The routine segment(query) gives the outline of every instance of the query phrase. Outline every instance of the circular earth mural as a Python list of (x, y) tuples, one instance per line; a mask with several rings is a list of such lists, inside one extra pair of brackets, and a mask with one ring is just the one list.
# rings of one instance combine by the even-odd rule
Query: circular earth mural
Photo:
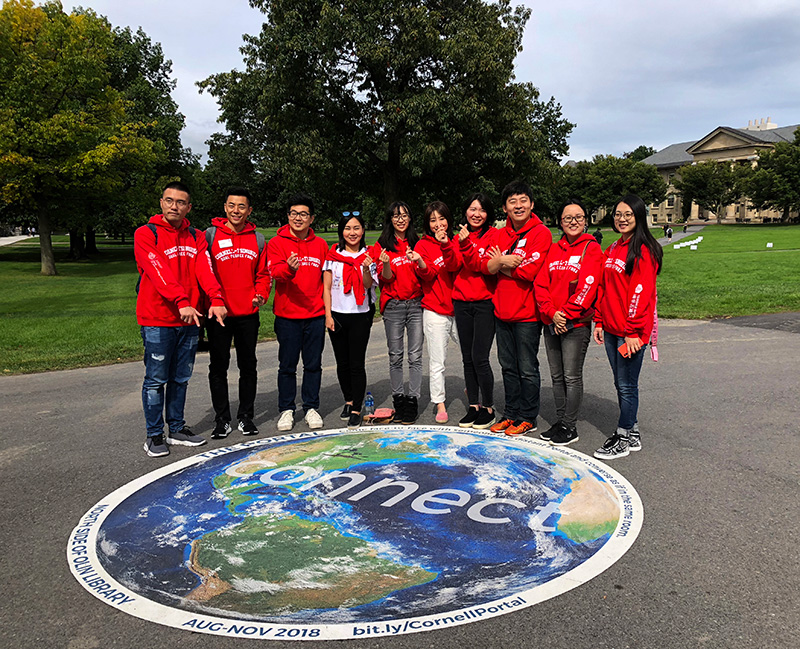
[(164, 467), (118, 489), (87, 512), (69, 539), (68, 556), (72, 573), (93, 595), (128, 613), (169, 626), (221, 635), (272, 639), (332, 639), (395, 635), (466, 623), (517, 610), (572, 589), (611, 566), (633, 543), (643, 523), (642, 503), (628, 482), (607, 466), (573, 450), (534, 440), (452, 428), (403, 426), (303, 433), (255, 440), (206, 452)]

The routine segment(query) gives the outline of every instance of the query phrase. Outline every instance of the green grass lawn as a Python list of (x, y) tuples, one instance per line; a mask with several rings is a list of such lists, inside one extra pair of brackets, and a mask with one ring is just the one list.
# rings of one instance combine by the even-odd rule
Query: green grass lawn
[[(704, 238), (695, 251), (688, 248), (673, 249), (674, 243), (665, 248), (663, 269), (658, 281), (659, 301), (659, 316), (674, 318), (703, 318), (737, 316), (790, 311), (800, 311), (800, 226), (744, 225), (711, 225), (698, 234)], [(768, 241), (774, 244), (772, 248), (767, 248)]]
[[(137, 276), (131, 245), (99, 239), (101, 254), (94, 260), (78, 262), (64, 261), (69, 246), (66, 237), (54, 237), (59, 276), (41, 277), (38, 240), (0, 248), (0, 315), (4, 323), (0, 337), (0, 369), (4, 374), (33, 372), (80, 367), (132, 360), (141, 357), (142, 345), (135, 314), (135, 287)], [(664, 267), (659, 279), (659, 313), (661, 317), (706, 318), (800, 310), (800, 226), (711, 226), (703, 230), (698, 250), (665, 248)], [(261, 309), (261, 338), (273, 337), (271, 304)], [(609, 229), (604, 229), (604, 249), (618, 237)], [(336, 241), (336, 232), (321, 233), (328, 242)], [(370, 231), (367, 242), (372, 243), (379, 233)], [(768, 241), (774, 244), (772, 249), (765, 248)], [(263, 230), (268, 237), (275, 231)]]

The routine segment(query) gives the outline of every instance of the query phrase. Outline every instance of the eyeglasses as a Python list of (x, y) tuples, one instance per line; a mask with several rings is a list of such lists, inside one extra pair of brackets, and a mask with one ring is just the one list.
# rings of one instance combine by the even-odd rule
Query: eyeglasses
[(616, 212), (614, 215), (614, 219), (617, 220), (629, 220), (633, 218), (635, 216), (633, 212)]
[(290, 218), (295, 218), (299, 217), (305, 220), (309, 218), (310, 217), (310, 213), (306, 211), (300, 211), (300, 212), (293, 210), (292, 209), (289, 213)]
[(341, 214), (345, 217), (351, 216), (356, 217), (360, 216), (360, 212), (358, 211), (348, 212), (350, 211), (346, 211)]
[(585, 216), (581, 215), (579, 216), (567, 216), (561, 218), (562, 223), (580, 223), (585, 221)]
[(395, 214), (391, 217), (393, 221), (401, 221), (408, 220), (410, 219), (410, 215), (406, 214)]
[(167, 197), (161, 199), (166, 205), (171, 207), (173, 204), (180, 208), (185, 208), (189, 204), (188, 201), (181, 199), (174, 199), (171, 197)]

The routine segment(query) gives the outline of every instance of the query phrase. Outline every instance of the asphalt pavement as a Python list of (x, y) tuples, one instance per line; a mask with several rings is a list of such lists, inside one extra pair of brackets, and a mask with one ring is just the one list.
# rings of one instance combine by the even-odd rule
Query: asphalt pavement
[[(629, 648), (794, 648), (800, 645), (800, 533), (800, 446), (799, 442), (800, 338), (795, 331), (716, 322), (670, 320), (661, 322), (658, 364), (647, 359), (642, 372), (640, 417), (643, 451), (610, 464), (630, 481), (641, 497), (645, 512), (643, 530), (631, 549), (608, 570), (573, 590), (524, 610), (448, 629), (386, 638), (348, 640), (350, 648), (462, 649), (466, 647)], [(197, 449), (176, 447), (169, 458), (149, 459), (142, 450), (144, 431), (140, 392), (144, 368), (139, 362), (104, 367), (0, 378), (3, 430), (0, 438), (3, 502), (0, 542), (3, 578), (0, 647), (90, 649), (104, 647), (135, 649), (165, 646), (173, 649), (244, 646), (257, 641), (214, 637), (161, 626), (117, 611), (88, 594), (70, 574), (66, 556), (67, 538), (84, 513), (113, 490), (158, 467), (207, 449), (242, 441), (239, 433)], [(592, 343), (585, 364), (586, 392), (579, 427), (580, 440), (572, 447), (590, 455), (616, 427), (617, 406), (611, 373), (602, 349)], [(259, 344), (260, 381), (255, 420), (263, 436), (277, 435), (276, 342)], [(189, 425), (207, 436), (213, 423), (206, 378), (207, 356), (200, 354), (190, 386), (186, 411)], [(381, 323), (375, 325), (368, 352), (370, 387), (379, 405), (390, 401), (385, 340)], [(328, 428), (338, 428), (341, 399), (329, 344), (325, 351), (321, 412)], [(450, 343), (446, 386), (452, 423), (462, 416), (465, 409), (459, 350)], [(540, 429), (554, 419), (552, 393), (542, 349), (543, 384)], [(424, 385), (422, 424), (435, 424)], [(496, 400), (502, 403), (502, 382), (498, 370)]]

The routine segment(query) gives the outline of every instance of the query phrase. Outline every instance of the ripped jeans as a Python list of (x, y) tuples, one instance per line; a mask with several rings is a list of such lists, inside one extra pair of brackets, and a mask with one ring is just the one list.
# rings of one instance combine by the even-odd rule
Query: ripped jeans
[(141, 326), (141, 334), (144, 345), (144, 355), (145, 375), (142, 390), (142, 399), (148, 437), (153, 437), (163, 433), (164, 421), (165, 417), (170, 432), (174, 433), (182, 430), (185, 424), (184, 409), (188, 383), (193, 371), (198, 339), (198, 327), (194, 325), (172, 327)]

